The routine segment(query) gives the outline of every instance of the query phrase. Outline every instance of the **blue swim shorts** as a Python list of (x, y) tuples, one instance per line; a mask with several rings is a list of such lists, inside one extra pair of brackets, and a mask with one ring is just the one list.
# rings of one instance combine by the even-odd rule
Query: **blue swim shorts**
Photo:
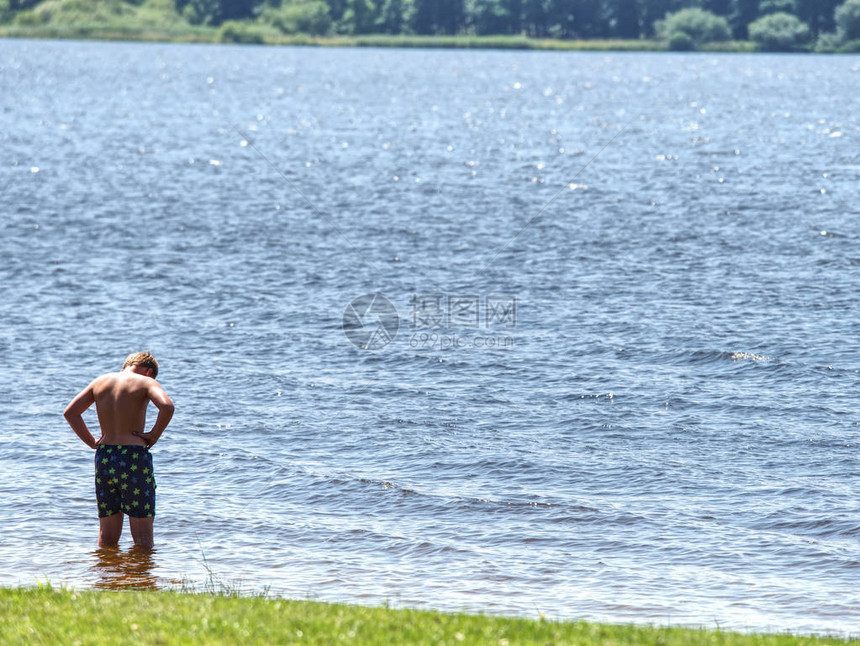
[(155, 495), (156, 485), (152, 457), (148, 447), (131, 445), (98, 445), (95, 456), (95, 484), (99, 518), (119, 513), (123, 513), (136, 518), (155, 517)]

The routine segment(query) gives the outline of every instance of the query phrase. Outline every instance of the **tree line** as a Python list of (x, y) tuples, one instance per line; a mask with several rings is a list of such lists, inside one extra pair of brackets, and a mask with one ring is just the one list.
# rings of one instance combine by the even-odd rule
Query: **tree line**
[(0, 0), (0, 22), (15, 21), (20, 24), (40, 24), (54, 15), (63, 22), (62, 9), (77, 10), (118, 4), (129, 10), (154, 6), (193, 25), (239, 28), (251, 24), (283, 34), (334, 35), (379, 34), (433, 36), (525, 36), (533, 38), (578, 39), (664, 39), (671, 49), (694, 49), (706, 42), (731, 40), (753, 40), (760, 49), (786, 50), (811, 47), (817, 41), (818, 51), (860, 51), (860, 0), (96, 0)]
[(768, 14), (785, 13), (795, 16), (808, 27), (812, 35), (834, 31), (834, 12), (841, 0), (176, 0), (178, 11), (194, 24), (218, 24), (224, 21), (263, 18), (287, 32), (307, 33), (455, 35), (460, 34), (489, 35), (523, 35), (539, 38), (586, 39), (634, 39), (656, 37), (655, 24), (668, 14), (689, 8), (698, 8), (724, 18), (730, 26), (733, 38), (746, 40), (750, 23)]

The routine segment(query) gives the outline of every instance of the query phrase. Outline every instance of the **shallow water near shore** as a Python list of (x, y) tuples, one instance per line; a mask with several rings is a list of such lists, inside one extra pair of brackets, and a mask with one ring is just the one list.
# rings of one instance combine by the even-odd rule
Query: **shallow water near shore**
[[(80, 587), (205, 587), (209, 581), (290, 597), (530, 616), (855, 634), (860, 623), (860, 505), (858, 499), (860, 276), (858, 57), (315, 49), (103, 43), (0, 41), (0, 184), (3, 188), (0, 324), (0, 585), (68, 584)], [(176, 418), (153, 451), (158, 487), (155, 553), (130, 553), (127, 530), (118, 552), (97, 551), (92, 458), (61, 418), (64, 405), (98, 373), (118, 369), (127, 353), (148, 348), (161, 360), (160, 381), (176, 403)]]

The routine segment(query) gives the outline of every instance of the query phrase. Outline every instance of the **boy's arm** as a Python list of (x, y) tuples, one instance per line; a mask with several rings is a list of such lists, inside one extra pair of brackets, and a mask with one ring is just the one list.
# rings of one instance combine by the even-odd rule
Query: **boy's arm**
[(93, 387), (92, 383), (82, 391), (69, 403), (64, 412), (64, 416), (71, 427), (80, 439), (92, 449), (97, 449), (98, 443), (87, 427), (82, 415), (95, 401)]
[(156, 421), (151, 430), (147, 433), (139, 432), (132, 433), (141, 438), (149, 448), (155, 444), (170, 421), (174, 411), (174, 406), (172, 402), (160, 385), (154, 380), (151, 381), (148, 393), (149, 400), (158, 408), (158, 413)]

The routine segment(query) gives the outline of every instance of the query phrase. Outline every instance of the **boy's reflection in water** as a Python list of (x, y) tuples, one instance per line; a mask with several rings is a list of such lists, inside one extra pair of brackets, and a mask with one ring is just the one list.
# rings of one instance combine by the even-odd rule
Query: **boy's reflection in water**
[(92, 569), (100, 577), (93, 587), (100, 589), (122, 590), (127, 589), (159, 589), (158, 577), (153, 574), (155, 550), (136, 546), (124, 550), (116, 546), (98, 548), (93, 553), (97, 560)]

